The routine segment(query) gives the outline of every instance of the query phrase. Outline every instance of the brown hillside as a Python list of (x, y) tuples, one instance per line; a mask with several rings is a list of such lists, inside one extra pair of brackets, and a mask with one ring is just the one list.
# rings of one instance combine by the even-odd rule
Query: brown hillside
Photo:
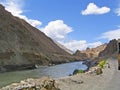
[(110, 41), (107, 45), (105, 49), (99, 53), (99, 57), (103, 58), (106, 57), (106, 58), (111, 57), (117, 57), (117, 40), (114, 39)]
[(78, 49), (74, 55), (82, 59), (94, 59), (98, 57), (99, 53), (105, 49), (107, 45), (108, 44), (105, 44), (101, 45), (95, 48), (87, 48), (86, 50), (80, 51)]
[(0, 6), (0, 65), (14, 65), (31, 64), (42, 64), (57, 63), (68, 62), (68, 61), (73, 59), (71, 55), (62, 49), (53, 42), (53, 40), (48, 37), (43, 33), (39, 30), (34, 27), (33, 27), (25, 21), (17, 17), (12, 16), (12, 15), (10, 12), (6, 11), (4, 7), (1, 4)]

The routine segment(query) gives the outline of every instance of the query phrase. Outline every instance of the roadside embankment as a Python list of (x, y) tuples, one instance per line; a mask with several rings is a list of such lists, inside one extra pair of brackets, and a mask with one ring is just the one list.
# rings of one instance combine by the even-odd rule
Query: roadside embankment
[[(87, 72), (82, 74), (78, 74), (73, 76), (62, 78), (58, 80), (59, 86), (60, 89), (63, 90), (120, 90), (118, 89), (111, 89), (112, 85), (113, 87), (115, 82), (116, 83), (118, 80), (117, 78), (116, 82), (114, 79), (114, 82), (112, 80), (117, 76), (114, 76), (116, 72), (117, 71), (116, 66), (117, 68), (117, 60), (110, 59), (106, 61), (108, 62), (106, 63), (109, 63), (110, 67), (108, 67), (108, 64), (106, 64), (106, 66), (102, 69), (103, 73), (99, 75), (93, 74), (95, 73), (89, 73)], [(118, 85), (119, 86), (114, 85), (116, 86), (116, 88), (120, 86)], [(118, 72), (116, 73), (120, 73), (120, 72)], [(113, 82), (112, 83), (112, 84), (109, 83)]]

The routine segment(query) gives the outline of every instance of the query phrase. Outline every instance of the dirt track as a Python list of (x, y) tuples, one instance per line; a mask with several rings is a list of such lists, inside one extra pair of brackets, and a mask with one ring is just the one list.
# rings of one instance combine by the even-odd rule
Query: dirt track
[[(118, 71), (117, 60), (113, 59), (109, 59), (108, 62), (110, 64), (110, 68), (104, 68), (103, 70), (103, 74), (99, 75), (91, 75), (85, 74), (77, 75), (69, 77), (61, 78), (63, 79), (58, 80), (59, 86), (60, 89), (63, 90), (120, 90), (120, 71)], [(80, 82), (84, 81), (83, 82), (83, 83)]]

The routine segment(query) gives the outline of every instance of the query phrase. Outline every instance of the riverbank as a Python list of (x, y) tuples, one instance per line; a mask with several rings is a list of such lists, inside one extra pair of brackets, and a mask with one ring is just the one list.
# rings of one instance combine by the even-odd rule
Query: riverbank
[(75, 60), (73, 61), (67, 61), (55, 62), (43, 65), (38, 65), (40, 64), (36, 65), (38, 64), (19, 64), (21, 65), (17, 64), (19, 65), (13, 65), (15, 64), (9, 65), (10, 64), (6, 65), (0, 65), (0, 73), (10, 72), (19, 71), (25, 70), (29, 70), (38, 69), (36, 68), (43, 66), (41, 67), (52, 66), (64, 64), (78, 62), (87, 62), (82, 64), (88, 65), (87, 64), (88, 61), (86, 60)]
[(54, 79), (57, 78), (59, 78), (63, 77), (68, 76), (73, 73), (74, 70), (77, 69), (85, 69), (87, 68), (86, 65), (83, 65), (82, 62), (78, 61), (80, 62), (74, 62), (61, 64), (52, 66), (40, 66), (36, 69), (28, 70), (17, 71), (11, 72), (0, 73), (0, 88), (4, 86), (8, 85), (15, 82), (21, 82), (19, 81), (24, 80), (28, 78), (40, 78), (45, 76), (48, 77), (48, 76)]
[[(55, 88), (62, 90), (106, 90), (108, 89), (104, 89), (108, 84), (109, 86), (109, 82), (114, 73), (115, 69), (114, 62), (116, 61), (110, 60), (106, 61), (109, 63), (111, 68), (106, 67), (103, 69), (103, 73), (99, 75), (92, 74), (86, 73), (88, 72), (80, 74), (79, 74), (72, 76), (68, 76), (57, 79), (53, 79), (55, 80), (48, 78), (44, 78), (30, 79), (22, 80), (22, 81), (18, 83), (14, 83), (8, 86), (3, 88), (4, 89), (0, 89), (1, 90), (7, 90), (6, 88), (11, 88), (13, 89), (8, 89), (10, 90), (14, 90), (13, 87), (21, 88), (21, 87), (23, 88), (24, 86), (28, 88), (34, 87), (38, 87), (36, 85), (42, 86), (41, 85), (41, 83), (44, 82), (48, 81), (48, 82), (50, 81), (51, 82), (55, 81), (54, 84), (55, 84)], [(50, 83), (48, 84), (52, 85)], [(49, 89), (52, 90), (54, 89)], [(26, 82), (27, 80), (27, 84)], [(41, 88), (40, 90), (42, 90)]]
[(0, 73), (11, 72), (16, 71), (29, 70), (36, 69), (38, 67), (36, 65), (32, 64), (24, 64), (22, 65), (1, 65), (0, 68)]
[[(117, 65), (117, 60), (110, 59), (106, 62), (109, 63), (110, 67), (111, 68), (106, 67), (108, 66), (104, 67), (103, 72), (102, 74), (98, 75), (86, 73), (78, 74), (73, 76), (69, 76), (53, 80), (53, 78), (51, 82), (55, 81), (55, 86), (57, 89), (58, 90), (118, 90), (120, 90), (116, 88), (120, 88), (119, 87), (118, 83), (119, 85), (119, 83), (118, 79), (116, 78), (116, 80), (113, 80), (115, 76), (116, 72), (118, 73), (117, 75), (119, 75), (120, 74), (120, 72), (117, 71)], [(37, 84), (41, 84), (41, 79), (35, 79), (40, 82), (36, 82), (35, 86)], [(33, 79), (28, 79), (28, 81), (29, 81), (33, 83), (34, 83), (35, 80)], [(111, 87), (111, 86), (116, 86), (115, 88), (117, 89), (113, 89), (113, 88), (111, 89)], [(44, 89), (47, 90), (55, 90), (53, 89)], [(6, 89), (0, 89), (1, 90), (8, 90)], [(42, 79), (42, 81), (47, 81), (43, 79)], [(16, 84), (10, 84), (14, 86)], [(13, 89), (8, 89), (11, 90), (15, 90)], [(118, 76), (116, 76), (119, 78), (120, 76)], [(29, 80), (34, 80), (32, 81)], [(116, 81), (118, 81), (117, 83)], [(9, 87), (8, 85), (7, 87)], [(40, 90), (42, 90), (41, 88)], [(118, 85), (118, 86), (117, 86), (116, 85)]]

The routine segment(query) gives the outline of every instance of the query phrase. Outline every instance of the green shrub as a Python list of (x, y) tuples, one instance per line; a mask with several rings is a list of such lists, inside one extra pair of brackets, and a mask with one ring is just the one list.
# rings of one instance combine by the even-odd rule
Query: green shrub
[(107, 60), (103, 60), (99, 62), (98, 66), (101, 68), (103, 68), (106, 63)]
[(77, 71), (79, 72), (77, 73), (83, 73), (85, 72), (81, 69)]

